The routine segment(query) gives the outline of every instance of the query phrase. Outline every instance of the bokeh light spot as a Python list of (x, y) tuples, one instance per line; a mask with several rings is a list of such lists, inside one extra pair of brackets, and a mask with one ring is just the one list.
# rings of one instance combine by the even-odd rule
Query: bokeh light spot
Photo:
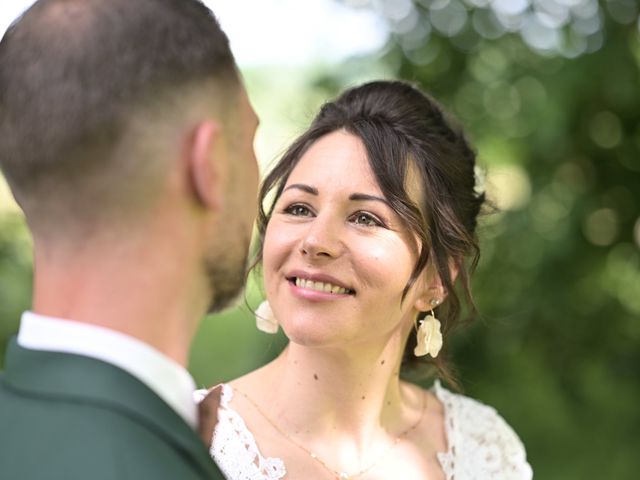
[(592, 53), (598, 51), (603, 46), (605, 38), (603, 31), (598, 31), (593, 34), (587, 37), (587, 42), (588, 44), (586, 53)]
[(519, 112), (521, 103), (519, 94), (517, 89), (513, 86), (501, 83), (486, 89), (483, 96), (483, 101), (489, 115), (495, 118), (504, 120), (512, 118)]
[(489, 169), (486, 180), (488, 196), (496, 205), (501, 210), (517, 210), (523, 208), (529, 203), (531, 196), (531, 184), (527, 172), (521, 167), (517, 165), (502, 165)]
[(582, 17), (578, 18), (573, 21), (571, 26), (572, 30), (585, 35), (591, 35), (599, 31), (602, 27), (602, 21), (601, 17), (597, 10), (593, 15), (586, 17)]
[(404, 34), (398, 36), (398, 40), (401, 46), (404, 51), (418, 49), (425, 45), (429, 40), (429, 37), (431, 33), (431, 24), (427, 21), (422, 21), (419, 14), (416, 14), (414, 18), (416, 18), (416, 22), (414, 28), (410, 31)]
[(529, 0), (493, 0), (493, 8), (498, 12), (502, 14), (510, 16), (514, 16), (519, 14), (523, 12), (528, 8), (529, 4)]
[(564, 189), (569, 190), (574, 193), (582, 193), (588, 189), (589, 181), (583, 169), (580, 165), (574, 162), (565, 162), (557, 170), (554, 178), (554, 182), (559, 184)]
[[(438, 43), (434, 42), (429, 42), (418, 48), (408, 48), (403, 50), (408, 59), (415, 65), (422, 66), (433, 63), (438, 57), (440, 53), (440, 47)], [(447, 61), (448, 57), (443, 60)]]
[(488, 6), (491, 2), (493, 0), (465, 0), (465, 3), (472, 7), (484, 7)]
[(560, 46), (561, 53), (568, 58), (576, 58), (586, 52), (588, 47), (587, 38), (581, 34), (572, 29), (568, 29), (570, 30), (562, 32)]
[(570, 212), (573, 197), (562, 193), (552, 188), (546, 188), (535, 195), (531, 203), (530, 213), (532, 221), (532, 225), (535, 230), (546, 238), (555, 240), (563, 236), (569, 227), (565, 220)]
[(609, 149), (618, 145), (622, 138), (622, 127), (619, 118), (614, 114), (608, 111), (604, 111), (598, 113), (592, 117), (589, 123), (589, 133), (591, 138), (595, 144), (603, 148)]
[(607, 0), (605, 3), (607, 9), (612, 18), (616, 21), (622, 24), (628, 24), (633, 22), (636, 18), (638, 10), (637, 0)]
[(617, 297), (621, 304), (630, 312), (636, 314), (640, 314), (640, 256), (637, 249), (631, 244), (625, 242), (614, 246), (608, 254), (603, 279), (603, 288), (609, 291), (613, 296)]
[(448, 4), (442, 7), (437, 3), (431, 6), (430, 11), (430, 19), (433, 27), (441, 33), (449, 37), (454, 36), (463, 30), (467, 21), (467, 10), (458, 0), (451, 0)]
[(530, 13), (525, 18), (521, 33), (523, 39), (528, 45), (537, 50), (543, 52), (556, 50), (559, 45), (559, 34), (557, 29), (544, 25), (540, 20), (536, 14)]
[(506, 29), (495, 14), (493, 10), (489, 9), (478, 9), (473, 12), (472, 17), (472, 24), (477, 33), (483, 37), (489, 39), (496, 39), (502, 36), (506, 31)]
[(394, 20), (391, 21), (391, 28), (393, 32), (399, 34), (403, 36), (413, 31), (417, 27), (419, 22), (420, 16), (417, 12), (414, 11), (400, 19)]
[(392, 1), (378, 0), (373, 0), (374, 7), (388, 19), (398, 21), (403, 19), (409, 15), (414, 8), (411, 0), (396, 0)]
[(583, 226), (583, 232), (586, 238), (593, 244), (599, 246), (607, 246), (612, 244), (617, 237), (619, 228), (618, 223), (618, 215), (613, 209), (607, 208), (603, 208), (595, 211), (588, 215), (584, 221)]
[(551, 4), (547, 3), (545, 8), (536, 9), (535, 15), (542, 25), (554, 29), (563, 27), (570, 19), (568, 9), (564, 8), (549, 8), (550, 5), (556, 6), (558, 4)]
[(571, 6), (571, 12), (574, 17), (579, 18), (588, 18), (592, 17), (600, 12), (600, 8), (597, 0), (579, 0), (573, 3), (576, 3)]

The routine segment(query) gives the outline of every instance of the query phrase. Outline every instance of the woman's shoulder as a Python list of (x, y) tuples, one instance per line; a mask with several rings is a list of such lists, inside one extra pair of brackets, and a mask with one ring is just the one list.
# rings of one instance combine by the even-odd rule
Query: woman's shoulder
[(449, 391), (436, 381), (431, 391), (443, 405), (445, 427), (448, 445), (448, 450), (438, 455), (448, 478), (467, 478), (518, 479), (527, 480), (532, 478), (532, 470), (526, 459), (526, 453), (523, 443), (513, 429), (495, 409), (472, 398)]
[(256, 389), (260, 389), (263, 382), (261, 373), (265, 368), (265, 366), (224, 383), (217, 384), (207, 389), (199, 389), (194, 392), (193, 396), (196, 403), (199, 403), (209, 394), (216, 389), (220, 396), (220, 407), (224, 409), (228, 408), (234, 399), (236, 391), (243, 392), (252, 392)]
[[(264, 456), (261, 451), (252, 432), (246, 423), (245, 419), (235, 407), (233, 401), (237, 394), (243, 391), (233, 389), (239, 380), (235, 380), (229, 384), (224, 383), (212, 388), (219, 389), (220, 397), (217, 419), (217, 423), (210, 436), (210, 453), (227, 479), (234, 479), (245, 478), (255, 480), (278, 480), (286, 476), (286, 469), (283, 461), (279, 458)], [(194, 396), (197, 402), (203, 398), (209, 390), (198, 390)]]

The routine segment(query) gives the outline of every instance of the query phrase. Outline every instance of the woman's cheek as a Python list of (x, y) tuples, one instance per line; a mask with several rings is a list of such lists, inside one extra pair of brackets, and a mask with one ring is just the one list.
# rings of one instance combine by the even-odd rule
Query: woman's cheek
[(367, 245), (363, 245), (360, 250), (363, 254), (362, 263), (370, 266), (371, 276), (383, 282), (387, 282), (398, 277), (407, 279), (410, 276), (413, 269), (414, 260), (410, 252), (403, 242), (393, 239), (388, 239), (384, 241), (371, 242)]
[(291, 250), (292, 236), (285, 227), (280, 225), (277, 222), (269, 225), (265, 233), (265, 242), (263, 250), (263, 256), (265, 260), (265, 267), (269, 262), (270, 264), (278, 258), (286, 255)]
[(280, 285), (279, 281), (286, 272), (282, 269), (286, 268), (287, 262), (295, 248), (296, 243), (295, 238), (295, 233), (285, 225), (281, 225), (275, 223), (269, 225), (265, 234), (265, 241), (263, 249), (263, 274), (266, 291), (271, 294), (275, 294)]

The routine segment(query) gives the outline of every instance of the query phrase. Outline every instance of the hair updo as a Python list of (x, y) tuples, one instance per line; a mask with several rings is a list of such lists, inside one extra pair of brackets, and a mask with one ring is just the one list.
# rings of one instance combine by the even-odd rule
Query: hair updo
[[(370, 167), (383, 194), (410, 232), (420, 239), (421, 246), (415, 267), (403, 293), (404, 297), (430, 259), (441, 279), (447, 295), (446, 299), (437, 309), (436, 315), (441, 321), (445, 340), (460, 318), (463, 297), (473, 315), (475, 311), (470, 288), (470, 275), (479, 260), (479, 249), (475, 233), (478, 215), (485, 200), (484, 193), (476, 193), (475, 153), (466, 140), (462, 130), (445, 117), (442, 107), (433, 99), (407, 83), (399, 81), (375, 81), (349, 89), (336, 99), (325, 104), (306, 131), (296, 139), (263, 181), (259, 194), (258, 230), (259, 238), (256, 265), (261, 261), (265, 232), (275, 203), (280, 196), (290, 174), (308, 148), (323, 136), (342, 129), (363, 141)], [(434, 366), (441, 377), (456, 384), (442, 355), (435, 359), (417, 358), (413, 355), (416, 335), (410, 335), (403, 356), (403, 369), (425, 363)], [(422, 204), (418, 204), (406, 191), (409, 168), (418, 175), (419, 183), (423, 191)], [(272, 190), (275, 196), (265, 210), (265, 199)], [(452, 266), (459, 273), (452, 279)]]

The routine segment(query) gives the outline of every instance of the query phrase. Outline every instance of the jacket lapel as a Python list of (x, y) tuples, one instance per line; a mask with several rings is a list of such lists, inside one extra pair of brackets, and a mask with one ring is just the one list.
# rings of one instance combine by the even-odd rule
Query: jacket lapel
[(9, 345), (6, 357), (5, 372), (6, 382), (16, 389), (27, 393), (85, 403), (91, 402), (126, 415), (133, 421), (143, 424), (182, 452), (188, 458), (209, 478), (221, 478), (203, 443), (187, 423), (159, 397), (145, 385), (122, 369), (93, 358), (65, 353), (33, 350), (20, 347), (14, 338)]

